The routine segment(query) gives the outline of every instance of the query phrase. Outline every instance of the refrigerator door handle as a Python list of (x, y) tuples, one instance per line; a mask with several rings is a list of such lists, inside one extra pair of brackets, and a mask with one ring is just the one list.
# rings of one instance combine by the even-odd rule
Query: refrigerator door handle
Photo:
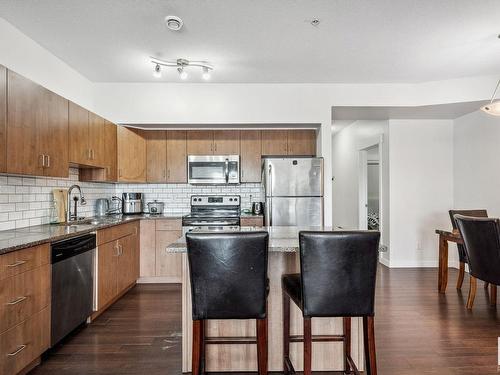
[(270, 194), (271, 198), (269, 200), (269, 216), (268, 214), (269, 220), (269, 226), (272, 226), (272, 185), (272, 166), (273, 165), (269, 164), (269, 178), (270, 190)]

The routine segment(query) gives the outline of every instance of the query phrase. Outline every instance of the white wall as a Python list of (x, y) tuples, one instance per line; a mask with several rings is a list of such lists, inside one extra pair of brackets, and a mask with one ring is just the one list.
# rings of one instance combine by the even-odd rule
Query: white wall
[[(383, 138), (383, 143), (381, 144), (382, 154), (382, 207), (384, 215), (382, 217), (382, 243), (388, 247), (390, 239), (390, 233), (389, 186), (389, 130), (388, 121), (356, 121), (334, 134), (332, 141), (332, 173), (334, 177), (332, 199), (333, 223), (334, 227), (351, 228), (358, 228), (359, 210), (359, 154), (360, 150), (369, 146)], [(388, 263), (389, 252), (381, 254), (382, 260)]]
[(487, 209), (490, 216), (500, 217), (500, 118), (486, 114), (480, 110), (455, 119), (454, 132), (454, 209), (466, 209), (483, 208)]
[(56, 93), (81, 105), (91, 110), (95, 110), (93, 86), (91, 82), (64, 62), (52, 54), (29, 38), (3, 19), (0, 17), (0, 64), (34, 81)]
[[(437, 267), (438, 237), (433, 231), (437, 228), (450, 228), (448, 210), (453, 207), (453, 120), (389, 120), (390, 186), (390, 267)], [(456, 254), (450, 250), (450, 264), (454, 263)]]

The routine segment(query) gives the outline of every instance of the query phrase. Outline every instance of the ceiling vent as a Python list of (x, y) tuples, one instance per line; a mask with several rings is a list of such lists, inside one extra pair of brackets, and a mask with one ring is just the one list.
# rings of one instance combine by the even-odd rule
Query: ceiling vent
[(165, 23), (168, 28), (169, 29), (173, 31), (178, 31), (182, 28), (183, 24), (183, 22), (180, 17), (169, 15), (165, 17)]

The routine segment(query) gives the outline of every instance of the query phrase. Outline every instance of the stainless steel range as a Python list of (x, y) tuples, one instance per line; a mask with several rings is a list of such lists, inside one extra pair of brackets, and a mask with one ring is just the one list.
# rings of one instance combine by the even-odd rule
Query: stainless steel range
[(212, 230), (219, 230), (238, 229), (240, 225), (240, 196), (236, 195), (227, 196), (205, 195), (201, 196), (191, 196), (191, 213), (184, 216), (182, 220), (184, 233), (193, 229)]

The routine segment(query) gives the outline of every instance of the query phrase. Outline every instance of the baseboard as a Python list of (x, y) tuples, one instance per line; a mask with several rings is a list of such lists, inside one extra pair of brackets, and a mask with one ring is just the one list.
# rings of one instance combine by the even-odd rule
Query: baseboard
[(182, 283), (182, 279), (178, 277), (169, 277), (161, 276), (155, 277), (157, 276), (154, 276), (150, 277), (140, 277), (137, 281), (138, 284), (160, 283), (173, 283), (177, 284)]
[[(408, 261), (410, 262), (402, 261), (397, 262), (391, 261), (387, 266), (391, 268), (438, 268), (438, 261), (436, 260), (426, 260), (424, 261)], [(450, 268), (454, 268), (458, 269), (458, 265), (457, 262), (449, 262), (448, 267)]]

